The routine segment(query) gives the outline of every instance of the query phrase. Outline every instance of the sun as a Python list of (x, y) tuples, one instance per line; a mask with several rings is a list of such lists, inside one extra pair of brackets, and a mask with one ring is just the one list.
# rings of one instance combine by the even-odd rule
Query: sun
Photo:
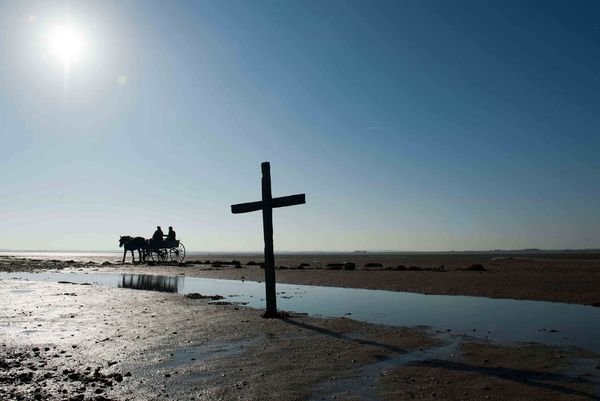
[(68, 66), (74, 62), (78, 61), (84, 56), (87, 46), (86, 40), (82, 32), (73, 25), (67, 23), (52, 27), (48, 32), (46, 36), (48, 48), (51, 54), (61, 62), (64, 66)]

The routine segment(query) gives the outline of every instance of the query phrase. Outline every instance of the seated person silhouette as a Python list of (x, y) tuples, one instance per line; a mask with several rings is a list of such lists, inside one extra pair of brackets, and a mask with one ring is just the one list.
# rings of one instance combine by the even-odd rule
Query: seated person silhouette
[(162, 231), (160, 226), (157, 226), (157, 228), (152, 237), (152, 241), (158, 242), (162, 242), (163, 240), (164, 235)]
[(174, 231), (172, 226), (169, 226), (167, 237), (167, 241), (175, 241), (176, 239), (176, 232)]

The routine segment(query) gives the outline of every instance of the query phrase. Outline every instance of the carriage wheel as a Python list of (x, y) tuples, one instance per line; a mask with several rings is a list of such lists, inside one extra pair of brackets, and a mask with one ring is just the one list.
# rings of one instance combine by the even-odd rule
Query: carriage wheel
[(168, 251), (164, 249), (160, 249), (159, 252), (159, 261), (160, 263), (164, 263), (168, 258)]
[(174, 262), (181, 263), (184, 261), (186, 253), (186, 252), (184, 245), (180, 241), (178, 247), (174, 248), (171, 248), (169, 251), (170, 260)]
[(150, 251), (151, 258), (153, 262), (158, 263), (164, 263), (167, 259), (168, 255), (166, 250), (162, 249), (157, 249)]
[(176, 262), (177, 260), (176, 249), (178, 248), (169, 248), (168, 251), (167, 260), (170, 262)]

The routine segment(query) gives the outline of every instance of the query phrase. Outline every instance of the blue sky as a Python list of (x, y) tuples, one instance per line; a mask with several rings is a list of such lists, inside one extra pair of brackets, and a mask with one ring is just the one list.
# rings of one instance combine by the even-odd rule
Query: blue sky
[[(343, 1), (37, 2), (0, 2), (0, 132), (3, 156), (0, 160), (0, 249), (113, 249), (120, 234), (151, 235), (155, 225), (173, 225), (189, 249), (212, 251), (262, 250), (261, 213), (231, 215), (230, 204), (260, 199), (260, 161), (271, 161), (274, 196), (305, 192), (308, 204), (274, 211), (275, 245), (278, 250), (451, 250), (509, 248), (599, 248), (600, 152), (600, 3), (593, 1), (456, 1)], [(75, 25), (87, 44), (86, 53), (65, 72), (64, 66), (49, 54), (45, 38), (53, 24)]]

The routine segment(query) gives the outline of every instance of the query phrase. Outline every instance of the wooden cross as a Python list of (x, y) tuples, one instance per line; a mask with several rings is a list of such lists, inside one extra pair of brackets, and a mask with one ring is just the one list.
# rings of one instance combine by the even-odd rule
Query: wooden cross
[(264, 162), (261, 164), (262, 176), (262, 200), (257, 202), (244, 203), (231, 206), (231, 211), (235, 214), (244, 213), (262, 210), (263, 216), (264, 245), (266, 301), (266, 311), (263, 317), (278, 317), (276, 302), (275, 261), (274, 261), (273, 238), (272, 209), (275, 208), (296, 205), (305, 203), (305, 194), (299, 194), (283, 197), (273, 198), (271, 189), (270, 162)]

